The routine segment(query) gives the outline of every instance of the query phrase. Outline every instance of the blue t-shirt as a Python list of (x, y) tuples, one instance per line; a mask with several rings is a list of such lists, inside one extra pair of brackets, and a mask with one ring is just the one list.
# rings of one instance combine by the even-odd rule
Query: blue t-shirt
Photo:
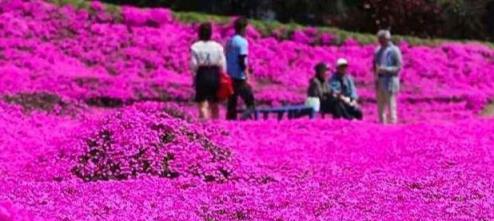
[[(239, 57), (242, 55), (248, 56), (248, 44), (247, 40), (243, 37), (239, 35), (236, 35), (228, 41), (225, 49), (226, 53), (227, 65), (227, 72), (233, 79), (242, 80), (246, 79), (246, 76), (240, 65)], [(246, 60), (246, 66), (247, 64), (247, 58)]]

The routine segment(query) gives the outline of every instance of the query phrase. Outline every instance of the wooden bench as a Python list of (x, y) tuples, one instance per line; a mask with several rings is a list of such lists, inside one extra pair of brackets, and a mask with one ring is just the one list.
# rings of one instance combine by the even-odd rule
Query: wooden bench
[[(287, 118), (290, 119), (295, 119), (307, 116), (311, 119), (314, 119), (316, 116), (316, 112), (312, 107), (308, 107), (304, 105), (293, 105), (289, 106), (286, 106), (274, 108), (258, 108), (250, 113), (249, 119), (250, 117), (252, 120), (252, 116), (255, 120), (258, 120), (262, 114), (263, 119), (268, 119), (270, 114), (276, 114), (278, 120), (282, 120), (286, 113)], [(238, 112), (242, 113), (246, 110), (241, 110)]]

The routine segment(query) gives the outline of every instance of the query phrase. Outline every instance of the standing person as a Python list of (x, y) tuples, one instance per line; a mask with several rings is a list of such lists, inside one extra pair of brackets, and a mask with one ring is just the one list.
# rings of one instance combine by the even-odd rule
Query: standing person
[(247, 118), (255, 109), (255, 103), (252, 88), (248, 82), (250, 78), (248, 67), (248, 40), (245, 38), (248, 22), (246, 18), (241, 17), (234, 22), (235, 34), (228, 42), (226, 48), (227, 71), (233, 81), (234, 93), (230, 98), (228, 102), (227, 119), (232, 120), (237, 119), (237, 103), (239, 95), (242, 98), (247, 107), (246, 111), (243, 113), (242, 118)]
[(403, 65), (401, 50), (391, 42), (391, 33), (387, 30), (382, 30), (377, 33), (380, 46), (377, 49), (374, 57), (373, 68), (375, 72), (376, 88), (376, 92), (378, 107), (379, 121), (382, 123), (390, 123), (395, 124), (398, 122), (397, 105), (397, 97), (400, 87), (400, 72)]
[(205, 120), (210, 119), (208, 118), (218, 119), (219, 117), (218, 99), (216, 94), (219, 87), (220, 73), (226, 71), (226, 61), (223, 47), (218, 43), (212, 40), (211, 41), (212, 33), (212, 27), (211, 23), (204, 23), (200, 25), (198, 32), (199, 40), (191, 46), (191, 67), (194, 77), (195, 93), (196, 91), (195, 100), (198, 104), (199, 114), (199, 118)]
[(335, 105), (336, 115), (337, 118), (344, 118), (350, 120), (354, 119), (363, 120), (363, 114), (359, 107), (358, 102), (358, 96), (356, 87), (353, 78), (349, 75), (348, 70), (348, 62), (345, 58), (341, 58), (337, 60), (336, 66), (337, 70), (332, 76), (329, 81), (330, 88), (336, 99)]

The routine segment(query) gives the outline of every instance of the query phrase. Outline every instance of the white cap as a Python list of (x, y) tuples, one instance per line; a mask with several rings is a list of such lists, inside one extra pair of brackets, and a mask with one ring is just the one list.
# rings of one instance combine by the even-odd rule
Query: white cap
[(348, 61), (344, 58), (339, 58), (336, 63), (336, 65), (337, 67), (344, 66), (348, 65)]
[(379, 32), (377, 34), (378, 37), (383, 37), (387, 39), (391, 39), (391, 32), (388, 30), (382, 29), (384, 30), (379, 30)]

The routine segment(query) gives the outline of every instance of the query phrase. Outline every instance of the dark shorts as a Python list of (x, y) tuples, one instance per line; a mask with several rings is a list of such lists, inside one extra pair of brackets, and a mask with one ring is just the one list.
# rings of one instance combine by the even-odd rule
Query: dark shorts
[(195, 102), (206, 102), (204, 101), (213, 102), (218, 102), (217, 93), (219, 88), (220, 74), (220, 67), (199, 67), (199, 68), (196, 74), (195, 81), (195, 89), (196, 93), (195, 98)]

